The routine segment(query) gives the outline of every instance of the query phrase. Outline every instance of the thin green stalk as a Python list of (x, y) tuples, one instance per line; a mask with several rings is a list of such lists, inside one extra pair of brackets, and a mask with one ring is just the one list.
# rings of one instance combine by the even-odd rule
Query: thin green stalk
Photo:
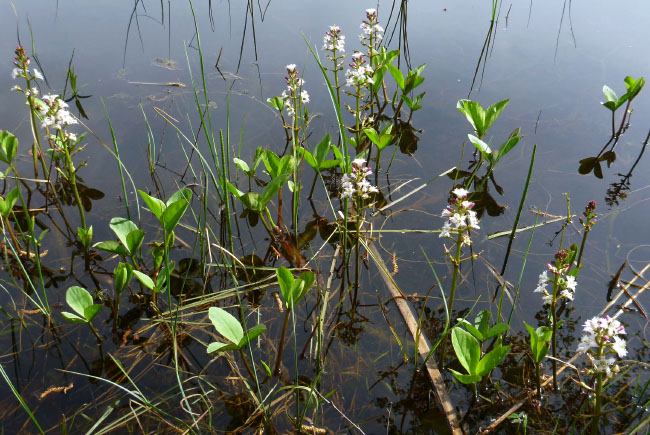
[[(102, 98), (101, 100), (104, 107), (112, 139), (115, 156), (117, 160), (123, 194), (127, 216), (130, 221), (131, 219), (128, 196), (125, 183), (124, 175), (122, 167), (122, 162), (120, 157), (119, 150), (114, 130), (112, 124), (111, 119), (106, 106)], [(151, 162), (150, 164), (150, 171), (151, 169)], [(85, 224), (84, 227), (85, 230)]]
[(14, 386), (4, 369), (4, 368), (0, 363), (0, 373), (11, 390), (14, 395), (37, 428), (42, 435), (44, 432), (40, 425), (33, 414), (29, 407), (20, 394)]
[[(462, 244), (462, 230), (458, 234), (456, 242), (456, 256), (452, 259), (453, 265), (453, 271), (449, 302), (448, 308), (449, 316), (453, 318), (453, 307), (455, 298), (455, 294), (457, 286), (458, 276), (460, 268)], [(444, 364), (447, 341), (446, 337), (442, 342), (441, 355), (441, 363)]]
[[(603, 373), (598, 371), (597, 375), (596, 386), (595, 399), (594, 410), (594, 414), (592, 418), (591, 431), (592, 435), (598, 435), (600, 432), (599, 424), (601, 412), (602, 393), (603, 385)], [(600, 359), (602, 356), (602, 345), (599, 349), (599, 353), (598, 358)]]

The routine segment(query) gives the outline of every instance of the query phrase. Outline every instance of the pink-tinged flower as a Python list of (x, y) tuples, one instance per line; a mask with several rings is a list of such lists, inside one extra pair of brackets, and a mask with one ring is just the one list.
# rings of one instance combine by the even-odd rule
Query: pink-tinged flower
[(475, 205), (473, 202), (465, 200), (470, 192), (462, 188), (457, 188), (452, 191), (456, 198), (450, 198), (450, 203), (441, 213), (441, 218), (446, 218), (446, 222), (444, 223), (439, 238), (450, 238), (456, 240), (460, 235), (460, 241), (462, 245), (471, 245), (470, 229), (480, 229), (479, 223), (476, 212), (472, 209)]
[(612, 357), (608, 357), (607, 355), (615, 354), (621, 358), (627, 355), (626, 342), (620, 335), (625, 335), (625, 330), (618, 320), (614, 319), (609, 316), (602, 317), (595, 317), (586, 321), (583, 327), (584, 333), (576, 350), (587, 353), (592, 363), (591, 373), (603, 373), (608, 376), (617, 369), (612, 367), (616, 360)]
[(380, 191), (368, 181), (367, 177), (373, 173), (369, 168), (365, 166), (366, 160), (362, 158), (356, 158), (351, 163), (351, 174), (344, 174), (341, 180), (341, 199), (347, 198), (352, 199), (356, 198), (363, 199), (370, 199), (372, 193), (377, 193)]

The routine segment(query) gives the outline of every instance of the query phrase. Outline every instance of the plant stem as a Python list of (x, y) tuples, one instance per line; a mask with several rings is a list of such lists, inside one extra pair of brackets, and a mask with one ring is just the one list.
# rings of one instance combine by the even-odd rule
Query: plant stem
[(290, 307), (286, 309), (281, 336), (278, 352), (274, 369), (273, 373), (276, 375), (280, 375), (280, 369), (284, 347), (285, 337), (288, 325), (289, 318), (291, 310)]
[[(452, 277), (452, 281), (450, 293), (448, 310), (450, 318), (453, 318), (453, 306), (455, 298), (455, 294), (457, 286), (458, 277), (460, 266), (461, 255), (462, 245), (462, 232), (459, 232), (457, 237), (456, 244), (456, 255), (452, 260), (454, 268)], [(447, 338), (445, 337), (442, 342), (441, 359), (441, 364), (444, 364), (445, 354), (446, 350)]]

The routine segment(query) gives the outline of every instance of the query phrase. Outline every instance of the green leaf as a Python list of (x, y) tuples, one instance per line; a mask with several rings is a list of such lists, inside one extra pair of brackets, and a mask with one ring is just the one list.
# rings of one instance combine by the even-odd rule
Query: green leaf
[(403, 73), (396, 67), (391, 63), (387, 63), (386, 66), (396, 82), (396, 83), (402, 92), (404, 92), (405, 84)]
[(330, 150), (331, 144), (331, 136), (327, 133), (326, 136), (319, 142), (315, 148), (314, 153), (314, 157), (319, 166), (324, 162)]
[(146, 274), (136, 270), (133, 270), (133, 273), (138, 281), (140, 282), (146, 287), (151, 290), (154, 290), (155, 286), (155, 285), (152, 279), (147, 275)]
[(491, 152), (492, 152), (489, 146), (484, 142), (480, 139), (470, 134), (467, 135), (469, 139), (481, 153), (488, 162), (492, 163), (493, 159)]
[(365, 131), (364, 132), (369, 139), (376, 145), (378, 145), (380, 141), (379, 135), (378, 135), (377, 131), (373, 128), (367, 128), (363, 130)]
[(240, 342), (239, 341), (238, 347), (241, 348), (246, 345), (267, 330), (264, 324), (259, 324), (249, 329), (247, 335), (244, 335)]
[(459, 361), (468, 372), (470, 374), (476, 374), (476, 368), (479, 361), (481, 352), (479, 343), (470, 333), (457, 326), (452, 329), (452, 343)]
[(489, 108), (486, 110), (485, 127), (486, 132), (489, 128), (496, 120), (505, 109), (509, 103), (509, 98), (498, 102), (488, 107)]
[(616, 103), (618, 99), (617, 95), (616, 94), (612, 89), (605, 85), (604, 85), (602, 90), (608, 102), (612, 102)]
[(497, 152), (495, 158), (495, 163), (497, 162), (504, 156), (513, 149), (522, 138), (520, 134), (520, 128), (516, 128), (510, 135), (507, 141), (503, 143)]
[(234, 344), (239, 344), (244, 336), (242, 327), (238, 319), (237, 319), (226, 311), (217, 307), (211, 307), (209, 310), (209, 317), (216, 330), (224, 337)]
[(462, 323), (465, 327), (477, 340), (482, 341), (485, 339), (485, 338), (479, 329), (478, 329), (473, 325), (467, 321), (462, 319)]
[(489, 339), (506, 332), (509, 330), (509, 325), (503, 323), (499, 323), (495, 325), (485, 334), (485, 340)]
[(86, 308), (93, 305), (93, 299), (89, 292), (83, 288), (76, 286), (71, 286), (66, 292), (66, 301), (68, 304), (79, 316), (84, 317), (84, 312)]
[(183, 198), (171, 203), (163, 212), (161, 221), (166, 232), (170, 233), (174, 230), (176, 226), (184, 214), (190, 203), (184, 198)]
[[(109, 225), (120, 241), (124, 247), (128, 248), (127, 238), (128, 234), (134, 231), (138, 230), (137, 226), (131, 221), (125, 218), (119, 217), (115, 217), (111, 219), (111, 220)], [(129, 250), (131, 254), (133, 252)]]
[(7, 131), (2, 131), (0, 134), (0, 161), (8, 164), (12, 163), (14, 157), (17, 151), (18, 147), (18, 141), (16, 137), (11, 133)]
[(481, 381), (482, 377), (477, 375), (473, 375), (463, 374), (456, 371), (452, 369), (449, 369), (452, 373), (461, 383), (466, 384), (472, 384)]
[(280, 288), (282, 297), (285, 302), (285, 305), (288, 306), (288, 301), (290, 301), (292, 288), (294, 283), (294, 278), (292, 273), (288, 269), (283, 267), (279, 267), (276, 271), (276, 275)]
[(114, 253), (126, 257), (130, 255), (126, 250), (119, 242), (115, 241), (105, 241), (103, 242), (99, 242), (93, 245), (94, 248)]
[(246, 173), (247, 173), (251, 170), (250, 169), (247, 163), (244, 161), (238, 158), (233, 158), (233, 162), (241, 169)]
[(144, 231), (140, 230), (141, 229), (137, 229), (132, 231), (127, 235), (126, 240), (126, 246), (129, 251), (132, 255), (136, 253), (141, 246), (145, 235)]
[(19, 196), (19, 187), (17, 186), (11, 190), (7, 193), (4, 199), (0, 198), (0, 213), (2, 217), (6, 218), (10, 215), (17, 200)]
[(248, 209), (250, 209), (258, 213), (260, 213), (264, 210), (264, 206), (262, 201), (262, 197), (259, 193), (255, 192), (251, 192), (244, 194), (239, 198), (243, 205)]
[(320, 167), (318, 166), (320, 166), (316, 159), (315, 158), (309, 151), (305, 150), (303, 152), (303, 157), (304, 159), (314, 170), (319, 171)]
[(133, 274), (133, 269), (131, 265), (127, 263), (120, 262), (114, 269), (114, 282), (115, 290), (119, 297), (125, 287), (128, 286)]
[(184, 201), (188, 203), (191, 202), (192, 194), (191, 190), (187, 188), (182, 188), (184, 189), (180, 189), (175, 193), (167, 200), (166, 205), (168, 207), (172, 204), (176, 202), (184, 200)]
[(267, 102), (274, 108), (279, 111), (282, 111), (284, 106), (284, 99), (278, 96), (274, 96), (276, 97), (269, 98), (268, 97)]
[[(312, 271), (307, 271), (302, 273), (298, 279), (302, 284), (296, 290), (295, 288), (292, 297), (292, 307), (301, 300), (302, 300), (307, 293), (311, 288), (315, 280), (315, 275)], [(294, 287), (297, 285), (294, 283)]]
[(64, 311), (61, 313), (65, 320), (72, 323), (87, 323), (87, 321), (83, 318), (71, 313)]
[(159, 199), (151, 196), (139, 189), (138, 191), (152, 213), (156, 216), (158, 220), (162, 223), (162, 218), (163, 212), (166, 207), (165, 203)]
[(481, 376), (486, 376), (501, 362), (508, 352), (510, 348), (510, 345), (506, 346), (498, 346), (488, 353), (481, 359), (476, 368), (476, 373)]
[(233, 344), (229, 344), (220, 342), (213, 342), (208, 345), (207, 349), (207, 353), (211, 354), (216, 353), (222, 351), (232, 350), (236, 350), (237, 346)]
[(272, 374), (270, 367), (263, 361), (260, 361), (261, 365), (262, 365), (266, 375), (271, 378)]
[(485, 126), (485, 122), (486, 114), (484, 110), (480, 105), (480, 104), (471, 100), (462, 99), (457, 102), (457, 108), (462, 112), (473, 127), (476, 133), (481, 137), (483, 137), (487, 129)]
[(244, 194), (243, 192), (239, 190), (233, 185), (228, 181), (226, 181), (226, 187), (228, 191), (232, 194), (238, 199), (240, 199)]
[(475, 319), (474, 323), (477, 328), (481, 333), (482, 336), (485, 337), (489, 330), (489, 320), (492, 314), (488, 310), (484, 310), (479, 312)]
[(261, 209), (255, 210), (261, 212), (266, 207), (268, 203), (276, 194), (280, 190), (284, 184), (289, 178), (290, 174), (286, 173), (273, 178), (267, 185), (264, 189), (261, 195)]
[(94, 318), (103, 306), (104, 305), (98, 304), (94, 304), (84, 309), (84, 316), (87, 320), (89, 323)]

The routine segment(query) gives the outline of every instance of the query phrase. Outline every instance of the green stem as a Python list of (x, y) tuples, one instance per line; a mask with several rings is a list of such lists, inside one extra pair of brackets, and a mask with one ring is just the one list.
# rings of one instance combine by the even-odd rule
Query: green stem
[[(458, 234), (456, 242), (456, 255), (452, 260), (454, 268), (453, 270), (452, 281), (449, 300), (448, 310), (450, 318), (453, 318), (453, 307), (455, 298), (455, 294), (457, 286), (458, 278), (460, 266), (462, 245), (462, 236), (463, 234), (461, 230)], [(445, 337), (442, 342), (441, 357), (441, 363), (444, 364), (445, 355), (447, 342), (447, 338)]]
[(68, 173), (69, 180), (72, 186), (73, 191), (79, 212), (80, 215), (81, 225), (84, 230), (87, 230), (85, 216), (85, 214), (77, 186), (76, 181), (76, 172), (71, 157), (68, 146), (67, 139), (66, 142), (62, 147), (64, 151), (66, 169)]

